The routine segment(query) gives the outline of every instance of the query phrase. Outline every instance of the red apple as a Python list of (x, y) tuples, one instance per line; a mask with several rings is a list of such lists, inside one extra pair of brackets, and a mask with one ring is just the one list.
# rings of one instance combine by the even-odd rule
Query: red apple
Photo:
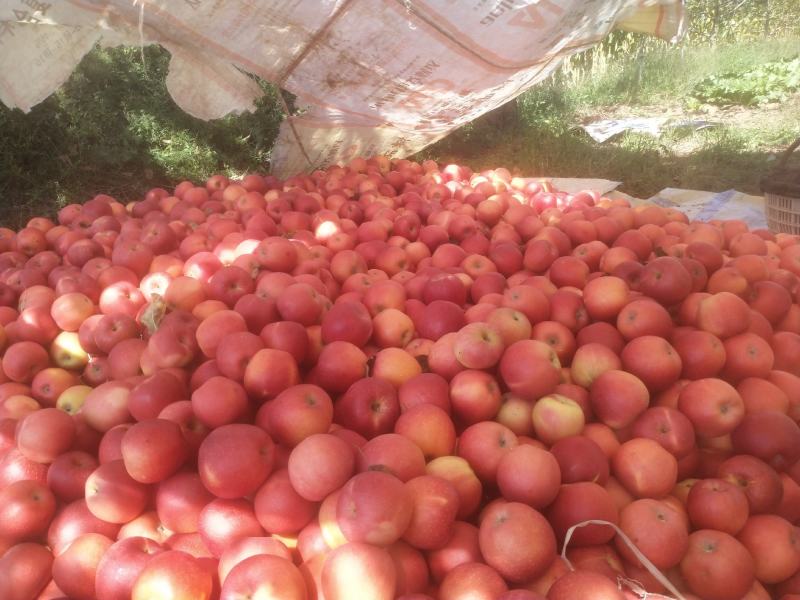
[(570, 329), (560, 322), (554, 321), (542, 321), (535, 324), (529, 337), (533, 340), (543, 342), (552, 348), (561, 364), (569, 364), (572, 360), (578, 346), (575, 336)]
[(199, 473), (206, 488), (219, 498), (238, 498), (255, 492), (267, 478), (273, 468), (275, 451), (272, 439), (261, 429), (255, 426), (246, 424), (230, 424), (216, 428), (205, 438), (200, 446), (197, 460)]
[(437, 406), (430, 404), (420, 404), (402, 413), (395, 423), (394, 431), (413, 442), (422, 452), (426, 459), (451, 455), (456, 444), (456, 430), (452, 420), (444, 411)]
[(558, 494), (561, 482), (561, 474), (558, 462), (554, 456), (548, 452), (537, 447), (525, 444), (515, 447), (501, 458), (497, 471), (497, 483), (504, 498), (511, 501), (522, 502), (538, 509), (543, 508), (551, 503)]
[(453, 533), (453, 525), (456, 519), (459, 506), (459, 495), (454, 485), (444, 478), (430, 475), (424, 475), (410, 480), (405, 484), (412, 501), (412, 513), (410, 522), (403, 535), (403, 539), (416, 548), (423, 550), (435, 550), (445, 545)]
[(373, 376), (377, 378), (381, 378), (386, 380), (396, 387), (400, 386), (406, 381), (422, 373), (422, 366), (415, 356), (405, 350), (400, 348), (391, 347), (379, 350), (374, 357), (371, 371)]
[(46, 485), (37, 481), (27, 480), (20, 480), (7, 485), (0, 490), (0, 538), (13, 543), (36, 540), (43, 534), (49, 525), (55, 513), (56, 507), (56, 498)]
[(206, 570), (198, 559), (184, 552), (176, 550), (169, 550), (155, 555), (147, 562), (134, 583), (131, 595), (132, 600), (207, 600), (211, 597), (213, 581), (210, 573)]
[(607, 544), (602, 545), (568, 548), (566, 555), (568, 559), (575, 569), (592, 571), (614, 579), (619, 575), (625, 575), (625, 565), (622, 559), (613, 546)]
[(11, 546), (0, 558), (0, 573), (7, 574), (0, 579), (0, 597), (9, 600), (26, 600), (30, 598), (38, 598), (40, 593), (45, 589), (51, 579), (53, 558), (51, 551), (41, 544), (26, 542)]
[(355, 461), (353, 451), (347, 442), (331, 434), (313, 434), (302, 441), (293, 449), (289, 457), (288, 470), (292, 486), (302, 498), (312, 501), (321, 501), (331, 493), (344, 485), (353, 473)]
[(756, 579), (765, 584), (775, 584), (787, 579), (796, 573), (800, 567), (800, 542), (796, 528), (788, 521), (777, 515), (754, 515), (749, 518), (737, 537), (753, 558)]
[[(227, 499), (217, 498), (206, 504), (200, 513), (198, 523), (199, 541), (202, 542), (203, 556), (210, 554), (218, 559), (227, 548), (237, 541), (249, 537), (259, 537), (264, 535), (264, 531), (256, 518), (252, 502), (244, 499)], [(194, 555), (201, 556), (197, 552), (191, 551)], [(168, 538), (167, 545), (173, 547)]]
[(731, 441), (735, 452), (742, 454), (749, 454), (770, 463), (777, 468), (782, 469), (800, 460), (800, 428), (797, 423), (785, 414), (775, 411), (747, 413), (731, 435)]
[(443, 547), (427, 552), (427, 557), (433, 579), (439, 583), (451, 570), (461, 564), (482, 561), (479, 545), (479, 537), (478, 528), (471, 524), (461, 521), (456, 521), (452, 528), (452, 534)]
[(679, 378), (682, 368), (682, 362), (676, 350), (665, 339), (655, 336), (647, 335), (635, 338), (626, 345), (620, 357), (625, 370), (637, 376), (648, 388), (652, 392), (657, 392), (666, 389)]
[(121, 441), (121, 454), (126, 470), (133, 479), (142, 483), (156, 483), (165, 479), (177, 471), (188, 458), (189, 450), (179, 426), (174, 422), (162, 419), (151, 419), (138, 422), (126, 431)]
[(456, 359), (465, 367), (469, 369), (487, 369), (492, 367), (499, 361), (505, 347), (500, 332), (487, 323), (469, 323), (459, 330), (455, 338), (453, 347)]
[(449, 386), (447, 380), (435, 373), (421, 373), (402, 384), (398, 390), (398, 398), (401, 411), (405, 411), (418, 404), (429, 403), (436, 405), (449, 414), (450, 409)]
[(244, 597), (268, 597), (279, 591), (280, 597), (289, 600), (305, 600), (308, 596), (305, 582), (299, 569), (287, 558), (271, 555), (261, 554), (244, 559), (229, 572), (222, 585), (220, 600), (226, 600)]
[(641, 380), (634, 375), (620, 370), (607, 370), (595, 378), (590, 387), (590, 398), (593, 412), (601, 422), (615, 429), (619, 429), (627, 426), (634, 422), (648, 407), (650, 396), (646, 386)]
[(499, 385), (493, 376), (485, 372), (476, 370), (465, 370), (455, 375), (450, 382), (450, 397), (453, 414), (458, 420), (466, 425), (492, 419), (496, 416), (501, 404), (501, 393)]
[(628, 303), (629, 289), (625, 281), (619, 278), (610, 276), (603, 276), (589, 281), (583, 289), (584, 302), (589, 316), (595, 321), (614, 321), (621, 310)]
[(174, 375), (168, 371), (158, 371), (135, 386), (130, 392), (128, 399), (128, 409), (133, 417), (137, 420), (154, 419), (167, 405), (177, 400), (186, 399), (186, 386)]
[(333, 404), (329, 395), (319, 386), (308, 384), (300, 384), (289, 388), (280, 393), (276, 398), (260, 407), (255, 423), (270, 433), (277, 442), (292, 448), (311, 435), (328, 431), (333, 420)]
[(716, 475), (722, 479), (738, 485), (745, 493), (750, 507), (750, 514), (755, 514), (772, 512), (779, 506), (783, 491), (781, 480), (776, 471), (758, 458), (746, 455), (737, 455), (729, 458), (720, 464)]
[(508, 347), (513, 343), (522, 340), (530, 338), (532, 326), (526, 315), (519, 311), (508, 307), (500, 307), (494, 309), (489, 315), (486, 322), (489, 326), (494, 328), (500, 335), (504, 347)]
[(263, 555), (268, 555), (277, 556), (291, 561), (292, 555), (289, 549), (280, 541), (273, 537), (248, 537), (242, 538), (232, 543), (223, 553), (219, 560), (219, 566), (218, 570), (219, 580), (224, 583), (228, 575), (237, 564), (252, 556)]
[(737, 390), (742, 397), (745, 407), (745, 412), (750, 413), (770, 411), (774, 411), (787, 414), (790, 408), (790, 400), (787, 394), (777, 385), (766, 379), (756, 378), (745, 378), (737, 384)]
[(395, 542), (404, 534), (410, 523), (414, 506), (411, 493), (396, 476), (381, 471), (366, 471), (353, 476), (342, 489), (337, 505), (337, 521), (345, 536), (351, 542), (364, 542), (380, 546), (388, 546)]
[(698, 330), (689, 332), (673, 339), (673, 344), (681, 359), (683, 367), (682, 376), (692, 380), (716, 376), (722, 369), (726, 361), (726, 353), (723, 344), (717, 337), (710, 333)]
[(682, 301), (692, 290), (692, 277), (680, 260), (672, 257), (660, 257), (652, 260), (646, 264), (642, 272), (639, 283), (639, 289), (645, 294), (653, 298), (665, 306), (672, 306)]
[(224, 376), (239, 383), (243, 381), (247, 366), (254, 355), (260, 350), (264, 348), (264, 343), (258, 335), (248, 332), (237, 331), (225, 335), (219, 343), (216, 356), (219, 369)]
[(714, 600), (731, 600), (742, 598), (751, 587), (754, 581), (754, 566), (751, 556), (743, 545), (727, 533), (705, 529), (694, 531), (689, 537), (689, 548), (680, 564), (680, 571), (690, 590), (703, 598)]
[(210, 358), (215, 358), (217, 349), (223, 338), (228, 334), (236, 332), (243, 332), (247, 331), (247, 326), (243, 317), (232, 310), (222, 310), (212, 314), (202, 321), (197, 328), (196, 334), (197, 338), (197, 343), (201, 351), (206, 356)]
[[(300, 324), (293, 321), (276, 321), (266, 324), (261, 330), (260, 336), (266, 347), (287, 352), (292, 355), (298, 364), (308, 360), (311, 349), (311, 342), (309, 335), (311, 328), (307, 329)], [(322, 330), (320, 327), (320, 343)]]
[(198, 530), (200, 513), (205, 506), (215, 498), (205, 487), (198, 473), (186, 470), (177, 473), (159, 483), (155, 493), (155, 505), (158, 517), (166, 528), (176, 533), (193, 533)]
[(65, 550), (76, 538), (85, 533), (98, 533), (115, 540), (120, 529), (120, 525), (101, 520), (92, 514), (88, 508), (85, 500), (81, 499), (64, 506), (55, 516), (47, 532), (47, 544), (56, 556)]
[[(328, 392), (339, 393), (346, 391), (350, 386), (366, 374), (367, 357), (361, 349), (351, 343), (343, 341), (334, 341), (324, 346), (318, 358), (315, 370), (315, 381)], [(257, 368), (263, 371), (273, 360), (266, 360)], [(293, 374), (294, 379), (300, 377), (295, 370)], [(244, 386), (247, 387), (247, 375)], [(295, 381), (293, 385), (299, 382)]]
[(68, 450), (73, 444), (76, 434), (76, 426), (72, 416), (56, 408), (44, 408), (28, 415), (20, 421), (16, 434), (16, 442), (18, 450), (26, 457), (37, 462), (47, 464), (51, 463), (60, 455)]
[(695, 446), (695, 432), (691, 422), (684, 414), (675, 409), (663, 406), (657, 406), (646, 410), (636, 420), (631, 431), (635, 437), (648, 438), (655, 440), (678, 459), (684, 458), (691, 453)]
[(447, 333), (455, 332), (464, 326), (466, 322), (463, 309), (458, 305), (452, 302), (444, 300), (436, 300), (426, 305), (421, 305), (418, 313), (412, 313), (409, 307), (411, 300), (406, 303), (405, 311), (412, 319), (416, 329), (421, 337), (436, 341)]
[(536, 437), (546, 444), (552, 444), (563, 438), (580, 434), (585, 424), (585, 416), (583, 410), (575, 400), (560, 394), (551, 394), (539, 399), (534, 405), (532, 413), (532, 422)]
[(107, 537), (96, 533), (86, 533), (75, 539), (65, 551), (55, 557), (52, 568), (53, 580), (62, 592), (72, 599), (79, 600), (92, 600), (96, 598), (95, 583), (98, 567), (104, 555), (112, 545), (113, 541)]
[[(598, 484), (590, 482), (581, 482), (570, 484), (563, 484), (554, 502), (550, 504), (546, 511), (546, 515), (556, 534), (560, 546), (568, 530), (579, 523), (589, 520), (602, 520), (617, 524), (619, 517), (618, 510), (609, 492)], [(577, 546), (600, 544), (608, 542), (616, 536), (614, 530), (610, 527), (592, 524), (574, 530), (570, 544)]]
[(118, 381), (111, 381), (98, 386), (88, 393), (79, 412), (88, 424), (97, 431), (105, 432), (118, 425), (130, 422), (131, 418), (128, 406), (131, 388), (128, 384)]
[(694, 483), (686, 499), (686, 508), (692, 524), (698, 529), (713, 529), (735, 535), (741, 530), (747, 520), (749, 513), (749, 507), (747, 497), (738, 485), (720, 479), (705, 479)]
[(374, 316), (372, 321), (373, 329), (373, 336), (372, 338), (377, 345), (383, 348), (390, 347), (405, 347), (414, 337), (415, 333), (415, 329), (413, 321), (410, 317), (398, 309), (392, 308), (388, 308), (383, 310)]
[(494, 505), (486, 510), (482, 518), (479, 531), (479, 541), (481, 552), (488, 564), (496, 569), (505, 579), (518, 583), (530, 580), (542, 574), (556, 557), (556, 538), (547, 520), (536, 510), (525, 504), (513, 502), (502, 502)]
[(586, 388), (590, 388), (593, 382), (602, 374), (610, 370), (618, 369), (621, 367), (620, 358), (604, 344), (590, 343), (578, 348), (573, 358), (570, 372), (573, 381), (578, 384)]
[[(641, 499), (633, 502), (622, 509), (620, 513), (620, 528), (640, 551), (659, 569), (666, 570), (678, 564), (688, 549), (688, 540), (689, 532), (685, 518), (667, 502), (650, 499)], [(629, 547), (618, 538), (616, 545), (622, 557), (635, 564), (638, 560)]]
[(559, 374), (560, 364), (554, 352), (545, 344), (532, 340), (523, 340), (513, 344), (506, 349), (500, 362), (499, 370), (504, 382), (512, 392), (526, 399), (536, 400), (552, 392), (559, 383)]
[(246, 415), (249, 407), (249, 401), (244, 388), (237, 382), (223, 376), (215, 376), (208, 379), (193, 392), (191, 396), (192, 409), (198, 420), (211, 429), (234, 423)]
[(322, 318), (322, 339), (325, 344), (335, 341), (346, 341), (360, 347), (368, 342), (373, 332), (373, 324), (370, 314), (361, 302), (337, 302)]
[(532, 413), (533, 407), (532, 403), (521, 398), (509, 392), (502, 396), (500, 408), (495, 418), (495, 420), (513, 431), (517, 436), (532, 436), (534, 432), (532, 420)]
[(459, 456), (467, 460), (477, 476), (484, 482), (495, 482), (498, 466), (504, 455), (518, 445), (517, 436), (510, 430), (496, 422), (486, 421), (469, 426), (460, 436), (457, 452)]
[(338, 400), (334, 408), (334, 416), (338, 424), (353, 430), (369, 439), (392, 431), (400, 414), (400, 408), (397, 398), (397, 393), (394, 386), (386, 380), (375, 377), (370, 377), (355, 381)]
[(315, 516), (317, 507), (314, 503), (302, 498), (292, 487), (287, 469), (281, 469), (273, 473), (259, 489), (254, 497), (254, 508), (257, 520), (267, 532), (278, 534), (290, 534), (298, 532)]
[(590, 597), (599, 600), (622, 600), (627, 597), (612, 580), (598, 573), (587, 570), (570, 571), (558, 578), (549, 589), (547, 596), (548, 600), (569, 600), (573, 598), (579, 598)]
[(95, 517), (111, 523), (126, 523), (140, 514), (146, 507), (150, 499), (150, 489), (145, 485), (133, 479), (128, 473), (122, 460), (118, 459), (100, 465), (86, 480), (85, 491), (86, 505)]
[(396, 592), (398, 598), (405, 598), (423, 595), (421, 591), (427, 589), (429, 582), (429, 571), (425, 557), (421, 552), (401, 540), (388, 548), (397, 573)]
[(450, 482), (454, 487), (459, 497), (457, 518), (464, 519), (475, 513), (481, 502), (483, 495), (483, 486), (468, 462), (462, 458), (454, 456), (444, 456), (430, 461), (425, 470), (428, 475), (437, 476)]
[(79, 378), (76, 374), (61, 368), (48, 368), (39, 372), (34, 378), (31, 383), (31, 395), (35, 399), (44, 407), (54, 407), (59, 397), (66, 389), (79, 384)]
[(154, 540), (142, 537), (129, 537), (116, 542), (107, 549), (98, 563), (96, 568), (95, 587), (96, 596), (98, 600), (110, 600), (131, 595), (134, 583), (151, 557), (163, 551), (163, 546)]
[(385, 549), (358, 542), (350, 542), (331, 551), (323, 565), (321, 579), (323, 596), (329, 600), (348, 600), (352, 597), (353, 581), (358, 581), (359, 593), (365, 597), (377, 600), (393, 600), (395, 596), (397, 573), (391, 556)]
[(675, 486), (677, 482), (677, 462), (676, 458), (655, 441), (647, 438), (635, 438), (622, 444), (612, 459), (611, 464), (614, 475), (628, 491), (638, 498), (660, 498), (668, 494)]
[(722, 373), (727, 380), (735, 383), (747, 377), (766, 377), (773, 368), (774, 362), (774, 353), (769, 344), (761, 337), (753, 333), (747, 332), (727, 338), (724, 343), (726, 358)]
[(243, 383), (245, 389), (250, 396), (260, 401), (268, 400), (275, 397), (286, 389), (300, 383), (299, 369), (293, 356), (285, 351), (267, 348), (258, 351), (252, 356), (245, 369)]
[(464, 598), (473, 598), (477, 600), (490, 600), (495, 599), (508, 590), (507, 585), (501, 575), (493, 568), (481, 562), (469, 562), (460, 564), (447, 573), (440, 585), (438, 600), (458, 600)]
[(722, 340), (746, 331), (750, 323), (750, 310), (746, 303), (739, 297), (727, 291), (723, 291), (701, 300), (697, 310), (697, 326), (701, 329), (711, 333)]
[(610, 348), (616, 355), (620, 354), (625, 345), (625, 340), (618, 330), (613, 325), (603, 322), (595, 322), (584, 327), (579, 331), (575, 337), (576, 344), (580, 346), (591, 343), (598, 343), (603, 344)]
[(716, 437), (730, 433), (739, 425), (744, 417), (744, 402), (734, 387), (720, 379), (706, 378), (691, 382), (682, 389), (678, 398), (678, 408), (691, 422), (697, 434), (707, 437)]
[(609, 463), (608, 459), (600, 446), (588, 437), (580, 436), (571, 436), (562, 439), (553, 444), (550, 451), (558, 462), (562, 483), (573, 483), (581, 481), (591, 481), (605, 486), (609, 476)]
[(381, 470), (391, 473), (402, 481), (406, 481), (414, 477), (424, 474), (425, 470), (425, 458), (423, 452), (417, 444), (403, 435), (394, 433), (377, 436), (362, 446), (357, 454), (357, 471), (362, 472), (368, 470)]
[(47, 485), (56, 497), (63, 502), (71, 502), (84, 496), (86, 479), (99, 465), (97, 459), (91, 454), (78, 450), (73, 450), (62, 454), (53, 461), (47, 471)]
[(555, 292), (550, 299), (551, 307), (551, 312), (550, 319), (562, 324), (575, 333), (588, 324), (589, 317), (581, 297), (576, 293), (568, 289), (562, 289)]
[(2, 366), (4, 374), (12, 381), (23, 383), (30, 383), (36, 374), (49, 366), (50, 360), (46, 350), (38, 344), (30, 341), (20, 341), (9, 346), (4, 352)]

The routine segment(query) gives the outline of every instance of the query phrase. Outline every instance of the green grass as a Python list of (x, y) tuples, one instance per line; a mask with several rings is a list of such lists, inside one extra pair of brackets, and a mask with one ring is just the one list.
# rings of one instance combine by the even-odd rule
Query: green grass
[[(691, 95), (696, 86), (707, 78), (718, 74), (746, 72), (762, 64), (797, 57), (800, 39), (793, 37), (754, 41), (743, 44), (728, 44), (713, 46), (690, 46), (687, 41), (675, 47), (665, 42), (618, 32), (612, 35), (607, 45), (602, 45), (569, 59), (552, 80), (544, 84), (565, 93), (569, 103), (585, 106), (608, 106), (619, 104), (643, 105), (674, 101)], [(537, 97), (542, 91), (535, 89), (527, 94)], [(615, 49), (613, 54), (608, 51), (608, 44)]]
[(649, 197), (667, 186), (720, 191), (733, 188), (749, 193), (760, 194), (759, 181), (774, 163), (777, 154), (800, 134), (800, 95), (795, 94), (777, 110), (770, 106), (761, 111), (699, 113), (696, 117), (726, 123), (721, 127), (692, 132), (668, 131), (659, 138), (643, 134), (627, 133), (599, 145), (577, 125), (597, 119), (626, 115), (660, 116), (668, 110), (679, 114), (700, 107), (692, 92), (713, 74), (747, 73), (762, 64), (797, 58), (800, 41), (796, 38), (752, 42), (745, 46), (669, 47), (657, 42), (648, 42), (642, 55), (623, 51), (629, 58), (612, 62), (601, 47), (568, 61), (553, 77), (519, 97), (519, 122), (513, 127), (498, 128), (488, 119), (478, 119), (421, 153), (419, 158), (431, 158), (445, 162), (462, 162), (479, 169), (502, 165), (523, 176), (594, 177), (622, 181), (621, 190), (639, 197)]

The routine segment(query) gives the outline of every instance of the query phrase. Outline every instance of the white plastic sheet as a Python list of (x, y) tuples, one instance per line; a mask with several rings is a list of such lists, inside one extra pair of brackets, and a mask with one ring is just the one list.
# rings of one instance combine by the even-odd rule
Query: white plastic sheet
[(766, 217), (764, 211), (764, 197), (745, 194), (733, 189), (717, 193), (705, 191), (665, 188), (647, 201), (661, 206), (677, 208), (686, 214), (690, 219), (700, 221), (736, 219), (744, 220), (750, 229), (767, 229)]
[(659, 138), (665, 129), (687, 129), (695, 131), (721, 125), (721, 123), (698, 119), (677, 119), (669, 117), (631, 117), (628, 118), (600, 120), (582, 126), (583, 130), (598, 143), (603, 143), (613, 137), (625, 132), (631, 132), (648, 134)]
[(420, 150), (459, 126), (506, 102), (549, 75), (566, 56), (593, 46), (617, 26), (672, 39), (682, 34), (684, 9), (680, 0), (224, 0), (0, 0), (0, 100), (6, 105), (28, 111), (63, 84), (83, 56), (98, 42), (106, 45), (160, 43), (172, 53), (167, 86), (178, 105), (197, 118), (211, 119), (252, 109), (260, 90), (245, 73), (268, 79), (295, 94), (306, 111), (284, 122), (273, 155), (273, 170), (280, 176), (376, 153), (399, 158)]
[(634, 206), (649, 204), (654, 204), (664, 207), (675, 208), (686, 214), (690, 220), (703, 221), (737, 219), (744, 221), (751, 230), (768, 228), (764, 208), (764, 198), (760, 196), (749, 195), (733, 189), (721, 192), (671, 188), (665, 188), (653, 196), (647, 199), (640, 199), (615, 190), (605, 195), (611, 198), (625, 199)]

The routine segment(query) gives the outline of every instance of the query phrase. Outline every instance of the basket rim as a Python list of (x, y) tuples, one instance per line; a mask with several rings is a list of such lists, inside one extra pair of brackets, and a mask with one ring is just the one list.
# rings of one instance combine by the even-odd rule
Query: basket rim
[(797, 194), (793, 194), (777, 193), (770, 191), (765, 191), (764, 196), (765, 202), (769, 203), (771, 200), (773, 201), (778, 198), (787, 199), (791, 201), (800, 201), (800, 192)]

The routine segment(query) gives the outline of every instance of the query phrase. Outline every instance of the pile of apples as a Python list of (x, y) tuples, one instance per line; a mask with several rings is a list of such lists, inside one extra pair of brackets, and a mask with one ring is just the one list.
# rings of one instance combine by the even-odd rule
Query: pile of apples
[(595, 192), (561, 193), (542, 182), (513, 178), (505, 168), (473, 174), (467, 167), (374, 157), (286, 179), (251, 174), (237, 181), (214, 175), (202, 187), (183, 181), (172, 193), (159, 188), (126, 205), (104, 195), (61, 209), (56, 220), (34, 217), (22, 231), (0, 231), (0, 599), (267, 600), (622, 600), (656, 594), (713, 600), (800, 599), (800, 237), (749, 229), (743, 221), (691, 222), (677, 210), (604, 198)]

